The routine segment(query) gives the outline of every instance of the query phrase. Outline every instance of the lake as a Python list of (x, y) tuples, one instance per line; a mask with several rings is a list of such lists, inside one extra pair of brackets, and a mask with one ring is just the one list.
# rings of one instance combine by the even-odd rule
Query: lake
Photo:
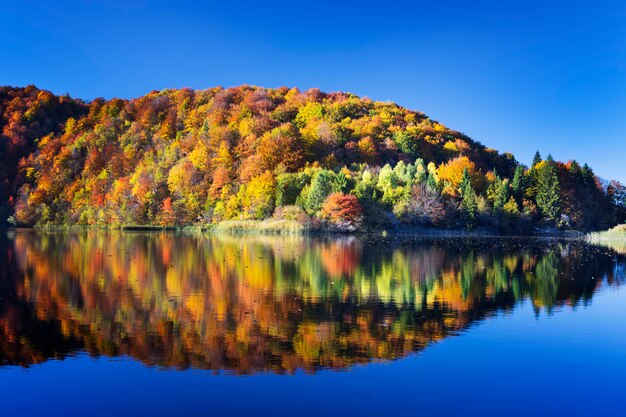
[(102, 415), (253, 415), (257, 416), (441, 415), (625, 415), (626, 363), (626, 255), (616, 250), (575, 241), (503, 238), (481, 239), (425, 239), (277, 236), (241, 236), (155, 232), (116, 232), (88, 231), (72, 233), (5, 231), (0, 238), (0, 394), (2, 415), (65, 416)]

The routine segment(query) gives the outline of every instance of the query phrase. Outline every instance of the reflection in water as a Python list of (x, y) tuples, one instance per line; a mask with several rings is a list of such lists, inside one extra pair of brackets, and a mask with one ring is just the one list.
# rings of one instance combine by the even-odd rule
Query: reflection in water
[(606, 247), (619, 254), (626, 255), (626, 238), (615, 238), (611, 239), (594, 240), (593, 243), (596, 245)]
[(0, 243), (0, 364), (29, 365), (83, 351), (93, 355), (128, 355), (147, 364), (181, 369), (196, 368), (247, 373), (258, 371), (292, 372), (298, 369), (341, 368), (378, 359), (395, 359), (425, 348), (430, 343), (453, 334), (498, 311), (508, 310), (527, 298), (537, 310), (553, 311), (558, 306), (586, 303), (600, 285), (617, 285), (625, 280), (623, 264), (609, 250), (572, 242), (532, 243), (520, 240), (399, 242), (371, 242), (350, 238), (256, 237), (90, 231), (70, 234), (56, 233), (10, 232)]

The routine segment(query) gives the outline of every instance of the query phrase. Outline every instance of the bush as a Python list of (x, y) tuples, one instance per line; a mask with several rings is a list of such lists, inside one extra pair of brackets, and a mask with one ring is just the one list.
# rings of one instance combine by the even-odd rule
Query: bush
[(405, 218), (412, 223), (418, 223), (426, 225), (434, 225), (438, 223), (442, 220), (446, 213), (442, 198), (438, 194), (437, 192), (422, 184), (413, 187), (410, 200), (407, 204)]

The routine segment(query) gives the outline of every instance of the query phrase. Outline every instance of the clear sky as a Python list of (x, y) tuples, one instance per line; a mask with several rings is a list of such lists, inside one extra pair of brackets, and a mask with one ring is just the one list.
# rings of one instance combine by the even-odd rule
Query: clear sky
[(408, 1), (348, 2), (330, 1), (300, 2), (296, 1), (256, 2), (127, 1), (7, 0), (0, 3), (0, 84), (23, 86), (28, 84), (85, 99), (140, 96), (154, 89), (186, 87), (199, 88), (242, 85), (316, 87), (324, 91), (342, 90), (415, 109), (498, 150), (513, 152), (521, 162), (529, 163), (536, 148), (561, 160), (576, 159), (590, 164), (601, 177), (626, 180), (626, 2), (620, 1)]

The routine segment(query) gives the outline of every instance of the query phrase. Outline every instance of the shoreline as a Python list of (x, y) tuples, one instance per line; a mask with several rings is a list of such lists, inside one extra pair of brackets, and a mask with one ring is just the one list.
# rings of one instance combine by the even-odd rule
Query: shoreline
[(626, 241), (626, 235), (605, 237), (603, 232), (593, 232), (589, 233), (578, 231), (539, 230), (534, 233), (524, 234), (508, 234), (494, 230), (482, 229), (469, 231), (464, 229), (407, 228), (367, 229), (352, 231), (341, 231), (329, 229), (315, 229), (303, 227), (296, 227), (292, 224), (282, 228), (277, 228), (275, 224), (269, 226), (263, 221), (230, 221), (208, 226), (169, 226), (147, 225), (132, 225), (116, 227), (82, 226), (77, 225), (53, 227), (11, 227), (3, 228), (7, 231), (66, 232), (89, 231), (99, 231), (108, 232), (117, 231), (140, 232), (172, 232), (218, 234), (243, 235), (277, 235), (328, 236), (367, 236), (417, 238), (423, 237), (430, 238), (549, 238), (584, 240), (589, 241)]

